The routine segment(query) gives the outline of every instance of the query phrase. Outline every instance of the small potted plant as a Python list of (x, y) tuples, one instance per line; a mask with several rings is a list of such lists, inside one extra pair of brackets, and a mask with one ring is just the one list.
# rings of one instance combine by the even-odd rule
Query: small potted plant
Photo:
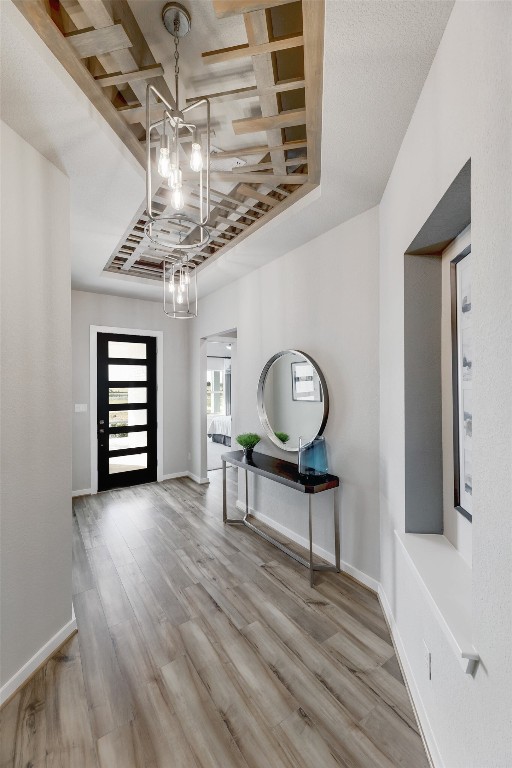
[(289, 435), (287, 433), (283, 432), (275, 432), (275, 435), (280, 442), (284, 444), (286, 444), (287, 443), (289, 439)]
[(251, 459), (253, 451), (254, 448), (260, 440), (260, 436), (254, 433), (244, 433), (237, 436), (236, 439), (237, 443), (242, 446), (246, 459)]

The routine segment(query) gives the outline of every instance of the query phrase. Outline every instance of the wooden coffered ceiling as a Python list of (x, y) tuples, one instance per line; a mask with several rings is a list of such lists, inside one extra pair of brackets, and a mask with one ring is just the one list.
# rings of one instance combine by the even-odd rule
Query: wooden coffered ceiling
[[(212, 211), (209, 222), (213, 236), (206, 247), (189, 255), (194, 265), (208, 264), (305, 195), (320, 183), (324, 0), (211, 0), (218, 24), (231, 17), (243, 18), (247, 43), (203, 52), (195, 65), (207, 83), (210, 72), (213, 88), (196, 89), (187, 101), (206, 95), (211, 99), (212, 127), (222, 127), (222, 147), (212, 135)], [(170, 95), (163, 64), (154, 59), (148, 33), (145, 37), (128, 0), (12, 0), (142, 166), (145, 165), (145, 109), (146, 83), (151, 82), (166, 96)], [(144, 201), (105, 267), (108, 272), (156, 279), (161, 278), (163, 260), (179, 256), (152, 243), (143, 235), (147, 217)], [(216, 88), (216, 65), (240, 66), (240, 87), (226, 89)], [(171, 213), (169, 188), (160, 186), (154, 194), (155, 209)], [(196, 218), (199, 204), (193, 187), (185, 184), (186, 214)], [(252, 99), (251, 115), (230, 120), (230, 105)], [(193, 15), (198, 9), (198, 0), (187, 3)], [(147, 0), (162, 9), (165, 1)], [(173, 47), (169, 36), (169, 59)], [(252, 67), (248, 85), (247, 67)], [(214, 32), (207, 40), (215, 40)]]

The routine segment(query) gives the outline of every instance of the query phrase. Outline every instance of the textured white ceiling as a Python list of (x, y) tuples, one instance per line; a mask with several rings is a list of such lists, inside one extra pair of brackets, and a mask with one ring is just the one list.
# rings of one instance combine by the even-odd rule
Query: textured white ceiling
[[(379, 202), (452, 8), (453, 1), (433, 0), (326, 0), (322, 161), (322, 186), (201, 272), (200, 293), (206, 293), (311, 239)], [(143, 171), (9, 0), (1, 0), (1, 115), (3, 120), (69, 176), (71, 189), (71, 229), (73, 285), (79, 289), (159, 300), (161, 286), (134, 278), (107, 276), (102, 269), (144, 197)], [(199, 51), (236, 44), (243, 31), (240, 18), (214, 22), (209, 0), (194, 0), (192, 7), (196, 21), (194, 48)], [(144, 27), (159, 24), (160, 0), (134, 0), (130, 3), (152, 45), (155, 58), (168, 65), (164, 52), (168, 42), (158, 27), (153, 36)], [(192, 72), (188, 55), (183, 63), (189, 93), (207, 89), (202, 62)], [(262, 139), (262, 133), (247, 137), (250, 144)], [(231, 136), (227, 135), (215, 144), (228, 146)], [(230, 88), (229, 69), (222, 86)]]

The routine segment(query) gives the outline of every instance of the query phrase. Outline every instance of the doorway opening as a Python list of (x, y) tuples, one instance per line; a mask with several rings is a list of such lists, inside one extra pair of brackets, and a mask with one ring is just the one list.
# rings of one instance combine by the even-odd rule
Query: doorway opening
[(234, 415), (233, 379), (236, 356), (236, 331), (227, 331), (206, 339), (205, 349), (206, 357), (206, 369), (204, 394), (206, 403), (205, 415), (206, 421), (205, 437), (206, 441), (206, 462), (207, 472), (216, 471), (222, 468), (221, 455), (231, 450), (232, 430)]

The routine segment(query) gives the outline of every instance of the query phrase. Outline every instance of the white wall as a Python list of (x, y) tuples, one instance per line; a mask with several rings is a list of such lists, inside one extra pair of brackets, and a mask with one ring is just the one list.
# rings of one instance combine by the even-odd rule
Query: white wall
[[(7, 126), (1, 122), (1, 356), (2, 378), (1, 403), (1, 525), (0, 660), (1, 686), (11, 681), (26, 663), (72, 620), (71, 583), (71, 429), (70, 420), (71, 390), (69, 185), (66, 177)], [(24, 682), (21, 677), (12, 684)]]
[(76, 291), (72, 291), (73, 403), (88, 403), (88, 412), (73, 413), (73, 491), (88, 490), (91, 486), (90, 447), (90, 394), (89, 389), (90, 325), (96, 325), (132, 329), (163, 331), (164, 384), (163, 421), (163, 475), (187, 471), (189, 467), (189, 381), (188, 324), (192, 321), (178, 321), (167, 318), (163, 312), (161, 303)]
[[(510, 634), (512, 623), (512, 525), (511, 521), (512, 413), (510, 383), (512, 379), (512, 314), (511, 310), (512, 260), (512, 82), (512, 4), (497, 2), (457, 2), (408, 130), (380, 207), (380, 362), (381, 584), (394, 616), (415, 686), (437, 765), (454, 768), (509, 768), (512, 763), (510, 716), (512, 709), (512, 656)], [(469, 156), (472, 161), (472, 230), (475, 370), (473, 397), (474, 486), (472, 640), (482, 659), (474, 679), (462, 671), (398, 544), (394, 531), (404, 532), (404, 252)], [(423, 639), (432, 651), (432, 681), (425, 674)]]
[[(191, 333), (192, 399), (191, 403), (192, 441), (192, 472), (199, 477), (201, 468), (200, 387), (200, 339), (228, 328), (237, 328), (237, 370), (234, 380), (237, 419), (236, 432), (252, 431), (264, 435), (257, 413), (256, 394), (261, 369), (273, 354), (287, 348), (303, 350), (315, 359), (325, 375), (330, 398), (330, 413), (325, 433), (329, 452), (330, 471), (344, 479), (341, 500), (342, 558), (365, 578), (379, 579), (378, 452), (378, 210), (372, 209), (200, 301), (199, 314)], [(256, 491), (251, 491), (251, 505), (297, 535), (307, 537), (307, 500), (291, 490), (257, 477)], [(332, 501), (329, 493), (315, 499), (316, 543), (323, 549), (333, 554)], [(298, 454), (281, 451), (265, 437), (256, 449), (296, 462)]]

